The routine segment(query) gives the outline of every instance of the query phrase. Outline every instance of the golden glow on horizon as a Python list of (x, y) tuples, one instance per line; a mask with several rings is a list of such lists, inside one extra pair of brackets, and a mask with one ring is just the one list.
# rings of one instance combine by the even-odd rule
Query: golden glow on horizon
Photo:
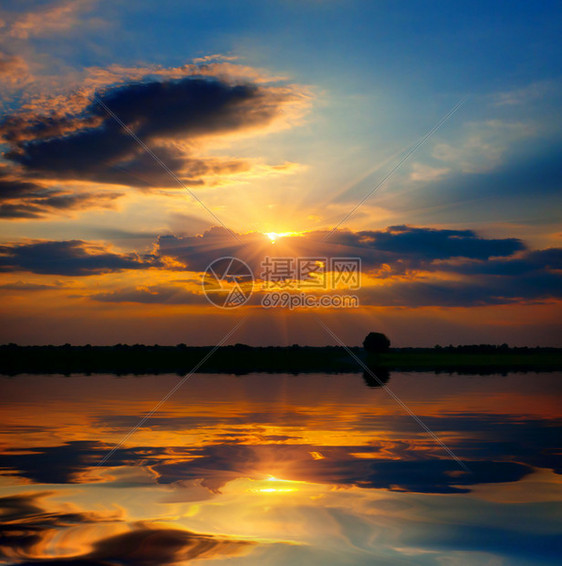
[[(247, 491), (254, 493), (291, 493), (300, 491), (299, 486), (304, 486), (309, 482), (280, 479), (272, 476), (264, 480), (254, 480), (254, 483), (264, 483), (266, 486), (250, 489)], [(279, 486), (274, 484), (283, 484)], [(283, 485), (284, 484), (289, 484), (289, 486)]]
[(299, 235), (301, 233), (295, 232), (284, 232), (280, 233), (274, 232), (268, 232), (263, 234), (268, 237), (272, 244), (275, 244), (277, 240), (283, 237)]
[(289, 492), (293, 492), (298, 491), (294, 488), (262, 488), (257, 490), (258, 492), (267, 493), (278, 493)]

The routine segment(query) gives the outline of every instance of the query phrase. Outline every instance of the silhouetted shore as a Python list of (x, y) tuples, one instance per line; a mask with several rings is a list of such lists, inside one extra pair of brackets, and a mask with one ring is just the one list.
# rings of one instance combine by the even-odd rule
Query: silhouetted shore
[[(128, 345), (102, 346), (19, 346), (10, 344), (0, 346), (0, 373), (6, 375), (29, 373), (90, 374), (94, 373), (131, 374), (149, 374), (172, 373), (183, 375), (194, 370), (201, 373), (223, 373), (244, 374), (253, 372), (290, 373), (322, 372), (326, 373), (363, 372), (364, 368), (343, 347), (311, 347), (294, 345), (289, 347), (252, 347), (241, 344), (221, 347), (212, 353), (213, 347), (165, 346)], [(503, 373), (509, 371), (562, 371), (562, 348), (510, 348), (506, 346), (474, 345), (470, 346), (423, 348), (394, 348), (384, 354), (368, 355), (358, 346), (349, 349), (370, 368), (391, 371), (429, 371), (480, 374)]]

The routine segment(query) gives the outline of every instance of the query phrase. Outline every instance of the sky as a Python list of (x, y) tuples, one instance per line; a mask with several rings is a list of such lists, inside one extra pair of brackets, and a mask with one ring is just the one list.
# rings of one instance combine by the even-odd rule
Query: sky
[[(359, 345), (369, 330), (383, 331), (396, 346), (493, 342), (515, 345), (560, 345), (562, 234), (560, 223), (562, 172), (560, 5), (555, 2), (402, 2), (337, 0), (221, 1), (7, 1), (0, 7), (0, 287), (3, 322), (0, 341), (27, 344), (184, 343), (198, 345), (218, 344), (236, 326), (227, 341), (257, 345), (334, 344), (327, 325), (344, 344)], [(361, 286), (353, 291), (360, 304), (353, 308), (263, 308), (263, 259), (267, 257), (316, 258), (352, 257), (361, 259)], [(221, 309), (208, 302), (201, 284), (209, 263), (227, 255), (244, 260), (256, 277), (251, 300), (239, 308)], [(277, 291), (301, 291), (290, 284)], [(323, 294), (339, 292), (333, 284)]]

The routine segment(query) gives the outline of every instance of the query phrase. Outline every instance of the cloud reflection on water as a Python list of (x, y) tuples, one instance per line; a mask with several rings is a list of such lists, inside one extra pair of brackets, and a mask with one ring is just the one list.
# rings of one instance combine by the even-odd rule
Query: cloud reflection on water
[[(193, 559), (218, 560), (226, 556), (232, 564), (371, 564), (375, 559), (385, 564), (440, 564), (444, 556), (461, 564), (548, 564), (557, 550), (554, 535), (562, 526), (555, 512), (562, 500), (561, 459), (557, 446), (562, 423), (548, 404), (536, 402), (547, 392), (554, 393), (557, 376), (545, 375), (478, 378), (422, 375), (391, 377), (391, 384), (434, 432), (466, 462), (472, 473), (465, 473), (378, 389), (368, 388), (359, 375), (333, 376), (199, 376), (102, 465), (96, 465), (145, 412), (148, 403), (178, 377), (22, 377), (4, 381), (7, 409), (3, 424), (2, 482), (8, 495), (1, 501), (5, 523), (0, 544), (11, 563), (120, 565), (180, 564)], [(528, 412), (521, 411), (520, 396), (527, 397)], [(48, 485), (49, 495), (32, 489)], [(37, 414), (49, 415), (43, 428)], [(518, 500), (507, 502), (519, 490)]]

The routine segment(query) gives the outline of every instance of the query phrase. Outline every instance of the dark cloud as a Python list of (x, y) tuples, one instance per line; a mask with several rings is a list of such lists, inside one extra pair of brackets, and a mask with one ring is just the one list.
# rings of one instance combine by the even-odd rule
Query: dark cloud
[[(239, 234), (236, 241), (225, 228), (215, 227), (197, 236), (162, 236), (158, 239), (157, 254), (164, 259), (174, 260), (188, 270), (203, 272), (215, 260), (228, 255), (247, 261), (258, 281), (263, 272), (263, 263), (266, 257), (360, 257), (363, 271), (385, 281), (383, 286), (365, 286), (356, 292), (362, 305), (397, 306), (468, 306), (489, 305), (560, 298), (562, 286), (562, 249), (552, 249), (529, 251), (519, 239), (489, 239), (480, 237), (472, 230), (443, 230), (402, 226), (393, 226), (381, 231), (338, 231), (326, 238), (327, 232), (314, 232), (282, 238), (273, 246), (267, 237), (259, 233)], [(205, 303), (202, 296), (178, 285), (167, 284), (137, 289), (126, 289), (94, 295), (93, 299), (106, 302), (125, 302), (173, 304), (190, 304)], [(439, 272), (456, 274), (456, 278), (437, 276), (430, 279), (427, 274)], [(250, 304), (259, 304), (259, 294), (254, 294)], [(416, 276), (420, 272), (426, 272), (422, 277)], [(409, 274), (407, 280), (399, 276)]]
[(122, 566), (144, 566), (176, 564), (190, 560), (202, 560), (237, 555), (253, 546), (257, 543), (230, 538), (196, 533), (186, 530), (143, 527), (138, 528), (131, 532), (100, 540), (94, 546), (94, 550), (84, 558), (96, 561), (115, 563), (116, 559)]
[[(240, 159), (196, 158), (165, 142), (179, 138), (192, 144), (203, 137), (266, 127), (281, 114), (284, 106), (295, 102), (294, 93), (251, 84), (233, 84), (211, 77), (189, 76), (178, 80), (152, 81), (110, 88), (98, 94), (99, 99), (105, 104), (145, 143), (153, 150), (169, 169), (180, 176), (184, 182), (201, 183), (203, 177), (245, 171), (251, 167), (248, 161)], [(22, 166), (27, 172), (60, 179), (86, 179), (100, 182), (124, 184), (141, 187), (162, 186), (176, 186), (176, 184), (130, 135), (94, 100), (75, 116), (41, 115), (9, 115), (0, 125), (0, 134), (12, 147), (4, 156)]]
[[(158, 240), (158, 254), (169, 257), (178, 261), (191, 271), (205, 271), (210, 262), (223, 256), (234, 256), (246, 261), (254, 258), (250, 265), (255, 271), (259, 266), (261, 259), (267, 252), (271, 251), (267, 237), (259, 233), (239, 234), (238, 239), (234, 240), (231, 233), (224, 228), (215, 226), (200, 235), (190, 236), (179, 236), (169, 235), (161, 236)], [(256, 246), (258, 246), (258, 254), (262, 256), (256, 261)]]
[[(76, 557), (65, 558), (37, 557), (37, 546), (65, 529), (79, 525), (104, 522), (115, 522), (121, 520), (118, 515), (103, 515), (96, 513), (69, 513), (45, 510), (41, 504), (48, 492), (12, 496), (0, 498), (0, 512), (4, 523), (0, 528), (0, 556), (12, 562), (16, 555), (19, 559), (18, 564), (37, 564), (73, 566), (106, 566), (117, 564), (124, 566), (132, 566), (171, 565), (190, 560), (207, 559), (237, 555), (253, 547), (255, 543), (172, 528), (163, 528), (147, 523), (136, 525), (131, 531), (91, 542), (92, 550)], [(20, 560), (33, 557), (30, 562)]]
[[(423, 421), (433, 432), (461, 435), (454, 445), (455, 453), (468, 461), (510, 459), (526, 465), (552, 469), (557, 473), (562, 473), (562, 456), (557, 452), (558, 440), (562, 432), (562, 419), (538, 419), (504, 414), (446, 413), (441, 416), (424, 416)], [(234, 430), (234, 439), (246, 432), (238, 428), (248, 424), (278, 426), (308, 429), (317, 421), (317, 417), (301, 412), (288, 410), (277, 413), (245, 412), (238, 415), (213, 417), (161, 415), (153, 417), (143, 424), (143, 428), (162, 431), (179, 430), (188, 431), (211, 427)], [(408, 416), (396, 415), (363, 415), (354, 422), (348, 424), (359, 432), (385, 432), (391, 429), (395, 433), (414, 438), (425, 435), (416, 422)], [(226, 469), (230, 470), (237, 466), (236, 462), (257, 461), (261, 459), (249, 456), (251, 451), (270, 449), (257, 446), (228, 449), (221, 444), (189, 452), (194, 455), (209, 457), (214, 463), (209, 469), (222, 469), (227, 459), (231, 462)], [(345, 457), (354, 451), (379, 451), (382, 445), (372, 444), (366, 447), (341, 447), (343, 451), (335, 447), (315, 447), (303, 445), (286, 449), (296, 449), (294, 455), (297, 461), (302, 459), (303, 453), (308, 461), (308, 451), (318, 451), (336, 458)], [(134, 415), (110, 415), (98, 417), (95, 422), (99, 425), (126, 431), (136, 426), (139, 418)], [(391, 450), (408, 460), (415, 459), (408, 444), (402, 451), (396, 444)], [(186, 462), (180, 462), (177, 469), (182, 469)]]
[[(143, 139), (152, 139), (156, 137), (170, 137), (193, 134), (197, 135), (235, 130), (272, 119), (277, 109), (268, 105), (264, 108), (256, 108), (255, 103), (265, 96), (265, 92), (256, 85), (231, 85), (215, 79), (199, 77), (188, 77), (177, 81), (134, 84), (107, 90), (101, 97), (103, 102), (126, 123), (137, 124), (136, 133)], [(99, 104), (93, 104), (87, 109), (93, 114), (105, 117), (105, 111)]]
[[(533, 471), (531, 467), (517, 462), (470, 459), (467, 463), (471, 472), (463, 472), (456, 461), (445, 459), (433, 458), (415, 453), (415, 447), (407, 448), (401, 455), (400, 460), (377, 457), (383, 446), (343, 446), (339, 447), (304, 445), (255, 445), (221, 444), (207, 446), (192, 453), (197, 457), (191, 460), (159, 463), (151, 467), (159, 476), (159, 483), (170, 483), (187, 480), (202, 479), (202, 484), (215, 492), (229, 481), (242, 477), (264, 478), (262, 463), (266, 462), (275, 469), (282, 469), (284, 479), (341, 485), (354, 485), (358, 487), (397, 490), (424, 493), (465, 493), (470, 491), (469, 487), (482, 483), (516, 482)], [(373, 453), (373, 459), (354, 457), (355, 452)], [(310, 455), (315, 452), (322, 454), (322, 458), (316, 459)]]
[(16, 179), (10, 180), (0, 176), (0, 198), (2, 201), (17, 198), (27, 197), (31, 195), (40, 196), (40, 191), (45, 190), (32, 182)]
[(42, 216), (40, 209), (33, 205), (25, 204), (16, 204), (8, 203), (6, 204), (0, 204), (0, 218), (5, 219), (30, 219), (41, 218)]
[(148, 253), (142, 256), (133, 253), (125, 254), (114, 253), (101, 246), (95, 246), (79, 240), (68, 241), (45, 241), (21, 244), (15, 244), (0, 246), (0, 271), (27, 271), (35, 273), (82, 276), (106, 273), (132, 269), (144, 269), (161, 266), (161, 262), (154, 256)]
[[(351, 430), (376, 433), (368, 445), (332, 446), (296, 443), (295, 435), (285, 434), (260, 436), (265, 430), (258, 425), (273, 425), (305, 429), (310, 426), (310, 415), (289, 411), (277, 414), (246, 413), (229, 417), (207, 418), (158, 415), (143, 425), (146, 429), (191, 431), (214, 426), (219, 433), (218, 443), (185, 447), (160, 447), (140, 446), (117, 450), (100, 467), (145, 466), (155, 474), (154, 480), (161, 484), (195, 481), (216, 493), (228, 482), (240, 478), (265, 479), (270, 469), (281, 470), (280, 477), (290, 480), (427, 493), (462, 493), (476, 484), (518, 481), (537, 468), (549, 469), (562, 474), (562, 460), (558, 452), (558, 440), (562, 424), (559, 419), (536, 419), (506, 415), (458, 413), (422, 417), (425, 424), (438, 434), (456, 439), (448, 442), (450, 448), (470, 468), (469, 472), (461, 470), (457, 462), (442, 457), (442, 452), (409, 417), (398, 415), (375, 416), (363, 415), (348, 423)], [(99, 468), (99, 463), (111, 447), (98, 442), (75, 441), (61, 446), (32, 448), (23, 454), (8, 450), (3, 454), (4, 472), (18, 475), (40, 483), (77, 483), (89, 481)], [(97, 417), (96, 426), (128, 430), (138, 423), (138, 417), (123, 415)], [(380, 433), (392, 430), (394, 438), (381, 440)], [(358, 457), (357, 453), (370, 454), (372, 458)], [(278, 444), (290, 439), (292, 444)]]
[(332, 234), (324, 231), (309, 232), (280, 239), (273, 248), (267, 237), (258, 233), (240, 234), (236, 242), (225, 228), (215, 227), (198, 236), (162, 236), (159, 240), (159, 252), (180, 261), (192, 270), (204, 271), (212, 259), (231, 255), (244, 260), (256, 270), (265, 256), (338, 257), (360, 257), (364, 271), (378, 270), (387, 265), (395, 272), (401, 273), (409, 269), (432, 268), (440, 261), (458, 258), (477, 260), (487, 260), (492, 257), (507, 257), (526, 248), (519, 239), (489, 239), (481, 237), (471, 230), (452, 230), (398, 226), (392, 226), (384, 230), (352, 232), (347, 230), (337, 231)]
[[(562, 431), (562, 419), (538, 419), (504, 414), (450, 413), (438, 417), (424, 416), (423, 421), (431, 430), (440, 435), (462, 431), (463, 438), (457, 441), (454, 451), (462, 459), (497, 459), (499, 454), (508, 455), (513, 460), (530, 466), (551, 469), (558, 474), (562, 474), (562, 456), (557, 448)], [(364, 415), (356, 425), (360, 431), (387, 431), (390, 426), (394, 432), (410, 435), (420, 434), (419, 426), (410, 417), (397, 415), (386, 417)]]
[[(1, 470), (12, 472), (38, 483), (73, 483), (75, 476), (88, 467), (96, 463), (95, 457), (99, 452), (97, 443), (86, 441), (76, 441), (63, 445), (29, 450), (27, 454), (17, 455), (7, 451), (3, 454)], [(104, 458), (100, 455), (99, 459)]]
[[(268, 476), (263, 467), (263, 461), (271, 468), (283, 470), (283, 479), (340, 485), (353, 485), (366, 488), (384, 488), (429, 493), (456, 493), (469, 491), (469, 487), (481, 483), (516, 481), (531, 472), (531, 468), (524, 464), (507, 461), (470, 459), (466, 461), (473, 473), (463, 473), (455, 461), (432, 457), (432, 450), (421, 452), (409, 442), (383, 442), (369, 446), (320, 446), (304, 444), (240, 444), (237, 437), (234, 441), (191, 448), (155, 448), (143, 446), (118, 450), (101, 466), (147, 466), (156, 474), (158, 484), (169, 484), (196, 480), (212, 492), (218, 492), (227, 483), (242, 477), (262, 479)], [(79, 483), (91, 481), (91, 474), (99, 470), (98, 464), (111, 448), (98, 442), (74, 441), (61, 446), (30, 449), (28, 454), (13, 454), (8, 450), (3, 456), (3, 470), (29, 479), (37, 483)], [(392, 452), (397, 459), (379, 457), (383, 450)], [(354, 457), (357, 452), (374, 454), (372, 459)], [(314, 452), (322, 454), (322, 459), (311, 458)]]
[(77, 116), (73, 118), (65, 115), (54, 114), (53, 111), (49, 114), (28, 113), (6, 115), (0, 123), (0, 134), (4, 142), (18, 146), (31, 141), (47, 140), (53, 138), (62, 137), (73, 132), (77, 129), (84, 128), (91, 128), (98, 125), (102, 122), (98, 116)]
[[(267, 462), (276, 469), (283, 469), (285, 479), (336, 484), (352, 484), (364, 487), (398, 489), (419, 492), (447, 493), (467, 491), (472, 484), (517, 481), (531, 472), (533, 467), (551, 469), (556, 473), (562, 473), (562, 461), (557, 448), (562, 425), (559, 419), (536, 419), (500, 414), (452, 413), (441, 416), (424, 416), (423, 421), (433, 431), (458, 438), (450, 447), (470, 467), (470, 473), (462, 472), (455, 461), (439, 458), (440, 447), (430, 446), (420, 451), (418, 438), (426, 435), (410, 417), (398, 415), (381, 417), (365, 415), (348, 425), (360, 432), (385, 432), (389, 430), (414, 440), (374, 441), (368, 446), (317, 446), (305, 444), (279, 445), (236, 443), (244, 431), (236, 430), (233, 442), (209, 445), (188, 450), (176, 449), (169, 453), (169, 458), (155, 462), (152, 469), (159, 474), (158, 482), (163, 483), (200, 479), (209, 489), (218, 490), (227, 482), (239, 477), (263, 477), (262, 463)], [(201, 423), (194, 417), (160, 416), (145, 425), (155, 430), (191, 430), (214, 425), (222, 430), (245, 423), (279, 425), (308, 428), (311, 416), (290, 411), (277, 414), (246, 413), (228, 418), (202, 419)], [(100, 422), (128, 430), (137, 423), (137, 417), (111, 416), (101, 418)], [(374, 459), (356, 458), (356, 452), (372, 453)], [(322, 453), (323, 459), (311, 459), (311, 452)], [(380, 457), (390, 452), (394, 458)]]
[[(99, 463), (111, 450), (112, 446), (93, 441), (72, 441), (62, 445), (27, 449), (25, 454), (20, 454), (18, 450), (6, 450), (2, 455), (2, 462), (0, 469), (5, 472), (18, 475), (37, 483), (55, 484), (72, 483), (81, 483), (86, 480), (82, 477), (84, 472), (96, 470)], [(146, 461), (149, 463), (164, 454), (165, 450), (157, 448), (144, 448), (139, 447), (130, 450), (121, 449), (112, 454), (105, 465), (110, 466), (137, 465)]]
[(470, 471), (466, 472), (460, 471), (457, 463), (451, 460), (434, 460), (418, 461), (388, 460), (380, 461), (376, 460), (369, 466), (364, 475), (348, 478), (348, 482), (361, 487), (395, 489), (421, 493), (466, 493), (470, 491), (469, 487), (482, 483), (494, 483), (515, 482), (532, 473), (532, 468), (515, 462), (469, 461)]
[[(148, 153), (141, 153), (107, 167), (96, 169), (94, 180), (100, 182), (121, 184), (147, 190), (151, 189), (155, 186), (177, 188), (178, 184)], [(188, 157), (182, 152), (174, 148), (166, 147), (158, 147), (157, 153), (158, 159), (165, 163), (167, 168), (181, 176), (182, 182), (187, 185), (204, 185), (203, 177), (246, 172), (251, 168), (250, 163), (244, 160), (215, 158), (210, 157), (203, 159)], [(70, 178), (81, 175), (79, 170), (69, 174)]]
[(98, 560), (91, 560), (87, 558), (58, 558), (52, 559), (47, 558), (43, 559), (34, 559), (31, 561), (18, 562), (17, 566), (36, 566), (42, 564), (46, 566), (115, 566), (115, 563), (96, 561)]
[[(557, 248), (529, 251), (519, 239), (489, 239), (480, 237), (472, 230), (443, 230), (402, 226), (393, 226), (384, 230), (355, 232), (339, 231), (326, 238), (327, 232), (314, 232), (282, 238), (274, 245), (262, 233), (239, 234), (237, 240), (224, 228), (214, 227), (197, 236), (181, 236), (169, 235), (159, 237), (154, 252), (149, 254), (117, 253), (99, 245), (79, 240), (36, 242), (0, 246), (0, 271), (25, 270), (37, 273), (68, 275), (86, 275), (131, 269), (163, 268), (204, 272), (214, 260), (227, 256), (237, 257), (248, 263), (258, 284), (249, 304), (260, 305), (259, 285), (264, 273), (265, 257), (314, 258), (351, 257), (360, 258), (363, 272), (375, 277), (382, 284), (355, 291), (363, 305), (395, 306), (446, 306), (451, 307), (505, 304), (528, 301), (542, 301), (560, 298), (562, 286), (562, 250)], [(129, 302), (151, 304), (206, 304), (204, 296), (177, 281), (140, 288), (128, 287), (92, 295), (92, 299), (103, 302)]]
[(508, 256), (525, 248), (520, 240), (514, 238), (496, 239), (490, 239), (479, 237), (473, 230), (458, 230), (419, 228), (402, 225), (389, 227), (384, 231), (365, 231), (357, 233), (359, 241), (379, 252), (406, 257), (433, 261), (454, 258), (463, 258), (484, 260), (494, 256)]
[(535, 274), (516, 276), (489, 276), (457, 281), (440, 280), (428, 281), (426, 279), (410, 281), (395, 281), (385, 286), (364, 288), (356, 292), (362, 305), (419, 307), (426, 306), (465, 307), (506, 304), (530, 301), (545, 301), (562, 298), (562, 274), (544, 270)]
[[(279, 239), (274, 248), (265, 236), (257, 233), (243, 234), (235, 241), (225, 229), (216, 227), (197, 236), (161, 236), (158, 242), (158, 254), (172, 258), (191, 270), (203, 272), (212, 261), (224, 256), (234, 256), (247, 262), (258, 279), (263, 270), (262, 263), (267, 255), (282, 257), (360, 257), (363, 271), (385, 281), (385, 285), (365, 287), (358, 293), (361, 304), (388, 306), (467, 306), (510, 303), (521, 301), (546, 300), (560, 297), (562, 286), (562, 249), (553, 249), (529, 251), (520, 240), (514, 238), (494, 239), (480, 237), (473, 230), (453, 230), (398, 226), (393, 226), (384, 230), (355, 232), (339, 231), (329, 235), (325, 232), (311, 232)], [(181, 293), (157, 288), (150, 298), (150, 302), (168, 302), (172, 295), (179, 303)], [(427, 277), (432, 272), (445, 272), (457, 274), (459, 278)], [(414, 275), (419, 271), (426, 272), (426, 277), (395, 278), (403, 274)], [(104, 300), (117, 300), (116, 295)], [(137, 293), (139, 303), (144, 299)]]
[(81, 210), (93, 208), (112, 208), (122, 193), (110, 192), (75, 192), (65, 189), (44, 187), (34, 182), (14, 177), (0, 176), (0, 218), (7, 219), (31, 219), (42, 218), (46, 216), (63, 212)]
[(424, 187), (424, 195), (427, 207), (436, 204), (441, 206), (448, 203), (457, 203), (461, 200), (470, 201), (474, 199), (495, 197), (513, 199), (535, 194), (537, 198), (547, 198), (551, 199), (559, 193), (562, 186), (562, 169), (560, 165), (562, 152), (562, 141), (559, 137), (554, 139), (545, 139), (530, 145), (525, 143), (523, 151), (515, 151), (495, 170), (482, 173), (460, 173), (437, 180), (433, 180)]
[(58, 530), (85, 524), (90, 524), (121, 521), (121, 517), (117, 513), (105, 514), (86, 512), (65, 512), (46, 510), (43, 505), (43, 500), (53, 492), (36, 492), (32, 493), (14, 495), (0, 498), (0, 515), (2, 519), (0, 526), (0, 557), (12, 562), (15, 556), (22, 558), (33, 554), (38, 545), (54, 535)]
[(456, 273), (471, 274), (515, 276), (537, 272), (541, 272), (545, 270), (562, 270), (562, 249), (558, 248), (550, 248), (543, 250), (530, 251), (516, 258), (497, 258), (485, 262), (479, 261), (453, 265), (440, 265), (441, 269), (455, 271)]

